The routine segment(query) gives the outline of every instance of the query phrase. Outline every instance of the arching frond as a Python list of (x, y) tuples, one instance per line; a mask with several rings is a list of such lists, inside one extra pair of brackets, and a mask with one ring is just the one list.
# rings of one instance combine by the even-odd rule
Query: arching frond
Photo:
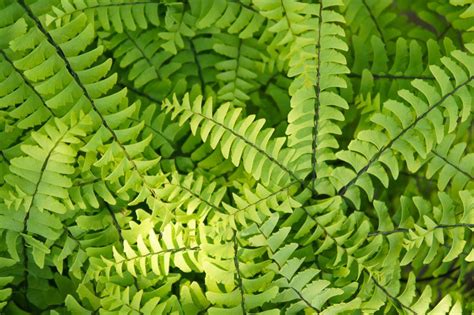
[[(369, 198), (373, 198), (373, 185), (371, 177), (376, 177), (384, 186), (388, 186), (388, 169), (394, 178), (398, 178), (399, 166), (395, 154), (401, 154), (410, 172), (416, 172), (437, 143), (442, 141), (446, 133), (443, 123), (443, 114), (447, 116), (448, 132), (454, 130), (459, 118), (462, 122), (467, 119), (471, 110), (470, 96), (472, 92), (473, 72), (471, 56), (463, 52), (457, 51), (452, 53), (452, 58), (444, 57), (442, 61), (445, 69), (432, 65), (430, 69), (436, 79), (437, 87), (420, 80), (413, 80), (412, 84), (419, 96), (410, 91), (403, 90), (398, 93), (405, 102), (387, 101), (383, 106), (382, 112), (373, 114), (371, 120), (378, 128), (359, 132), (356, 139), (351, 142), (347, 151), (338, 152), (338, 158), (350, 163), (352, 169), (342, 168), (337, 169), (334, 185), (338, 188), (338, 195), (347, 195), (356, 205), (360, 204), (360, 199), (355, 190), (359, 187), (365, 190)], [(454, 82), (450, 81), (450, 76), (454, 77)]]
[(203, 141), (208, 141), (213, 148), (219, 146), (224, 158), (230, 158), (233, 164), (238, 166), (242, 163), (246, 171), (257, 179), (261, 179), (265, 182), (273, 180), (282, 185), (288, 182), (291, 178), (295, 180), (300, 180), (288, 163), (296, 151), (282, 149), (285, 140), (281, 138), (269, 141), (274, 130), (268, 129), (262, 130), (263, 120), (254, 121), (254, 117), (250, 116), (244, 120), (240, 116), (241, 110), (231, 108), (230, 103), (225, 103), (214, 113), (212, 107), (212, 100), (208, 99), (203, 105), (201, 96), (191, 102), (187, 94), (180, 104), (175, 97), (173, 102), (165, 101), (165, 106), (168, 111), (172, 111), (173, 118), (179, 117), (180, 125), (189, 120), (192, 132), (196, 134), (198, 130)]

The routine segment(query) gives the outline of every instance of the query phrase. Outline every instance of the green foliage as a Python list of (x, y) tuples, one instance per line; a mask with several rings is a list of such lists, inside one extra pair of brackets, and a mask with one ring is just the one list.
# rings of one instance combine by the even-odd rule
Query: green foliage
[(471, 314), (474, 310), (474, 155), (473, 151), (474, 45), (474, 4), (469, 0), (317, 0), (188, 0), (0, 0), (0, 314)]

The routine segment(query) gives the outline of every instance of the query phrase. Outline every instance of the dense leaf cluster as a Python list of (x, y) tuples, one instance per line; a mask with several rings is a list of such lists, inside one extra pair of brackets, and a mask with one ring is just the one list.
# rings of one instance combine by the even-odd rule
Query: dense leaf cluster
[(241, 314), (467, 314), (474, 311), (474, 155), (473, 151), (474, 41), (474, 3), (470, 0), (208, 0), (0, 0), (0, 312), (7, 314)]

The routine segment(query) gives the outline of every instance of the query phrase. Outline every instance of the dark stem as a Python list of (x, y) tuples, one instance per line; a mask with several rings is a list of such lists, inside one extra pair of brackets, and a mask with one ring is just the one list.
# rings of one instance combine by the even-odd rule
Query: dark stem
[[(460, 223), (456, 224), (441, 224), (434, 227), (433, 226), (433, 230), (436, 229), (449, 229), (462, 227), (463, 228), (467, 228), (469, 229), (474, 228), (474, 224), (463, 223)], [(407, 233), (411, 230), (407, 228), (399, 228), (397, 229), (385, 231), (375, 231), (368, 234), (368, 236), (384, 235), (388, 235), (396, 233)]]
[(242, 280), (241, 275), (239, 262), (238, 255), (238, 244), (237, 237), (238, 236), (234, 235), (234, 264), (236, 271), (237, 284), (239, 288), (241, 295), (241, 306), (243, 314), (247, 314), (245, 304), (244, 293), (244, 289)]
[[(436, 276), (431, 276), (423, 278), (418, 278), (417, 277), (416, 282), (428, 282), (433, 280), (437, 280), (445, 278), (452, 279), (450, 276), (455, 272), (461, 268), (460, 266), (454, 267), (454, 264), (446, 273)], [(409, 280), (405, 278), (401, 278), (400, 281), (405, 282), (406, 282)]]
[[(400, 80), (412, 80), (416, 79), (425, 80), (435, 80), (435, 78), (430, 76), (409, 76), (403, 75), (381, 74), (377, 74), (371, 73), (372, 77), (375, 79), (379, 79)], [(361, 78), (363, 74), (354, 73), (350, 73), (346, 75), (348, 76), (346, 77), (353, 78)]]
[(436, 150), (433, 150), (432, 153), (436, 156), (441, 159), (449, 165), (454, 168), (459, 172), (469, 178), (471, 181), (474, 180), (474, 176), (471, 175), (466, 171), (462, 169), (457, 165), (448, 160), (443, 156), (439, 154)]
[(117, 85), (121, 87), (125, 87), (126, 88), (135, 94), (147, 99), (150, 101), (155, 103), (159, 105), (160, 104), (162, 103), (162, 100), (155, 98), (154, 97), (127, 84), (122, 82), (118, 82)]
[(415, 311), (408, 306), (404, 304), (398, 299), (388, 292), (376, 279), (369, 274), (369, 272), (364, 269), (364, 270), (372, 280), (377, 287), (384, 292), (385, 295), (391, 299), (393, 303), (402, 308), (404, 308), (414, 314), (418, 314)]
[(133, 38), (132, 35), (131, 37), (127, 31), (124, 31), (125, 34), (130, 42), (135, 46), (146, 61), (154, 70), (155, 73), (158, 78), (159, 76), (158, 72), (157, 70), (151, 59), (149, 58), (143, 50)]
[(202, 67), (198, 58), (198, 54), (195, 47), (193, 42), (191, 38), (189, 41), (190, 43), (190, 47), (193, 54), (194, 59), (197, 69), (197, 71), (201, 86), (201, 93), (203, 94), (203, 98), (206, 99), (207, 99), (205, 87), (205, 82), (204, 77), (202, 71)]
[(319, 7), (318, 30), (318, 36), (316, 44), (318, 46), (317, 51), (317, 67), (315, 91), (315, 109), (313, 119), (312, 149), (311, 163), (312, 167), (311, 177), (312, 179), (311, 185), (314, 196), (315, 194), (315, 184), (317, 177), (317, 173), (316, 169), (317, 165), (317, 156), (316, 152), (318, 143), (319, 115), (320, 105), (320, 92), (321, 94), (320, 85), (320, 76), (321, 72), (320, 69), (321, 65), (320, 58), (321, 58), (320, 54), (321, 50), (320, 45), (321, 38), (322, 18), (322, 9), (323, 5), (321, 3)]
[(12, 60), (1, 50), (0, 49), (0, 53), (5, 60), (9, 63), (16, 72), (20, 75), (24, 82), (32, 91), (41, 101), (44, 106), (49, 112), (51, 116), (55, 116), (55, 115), (51, 109), (46, 105), (46, 102), (40, 94), (35, 90), (33, 86), (20, 70), (16, 68)]
[[(309, 308), (313, 309), (316, 313), (320, 311), (314, 307), (302, 294), (299, 290), (290, 285), (287, 286), (294, 291), (298, 296)], [(281, 270), (283, 266), (276, 260), (272, 257), (276, 253), (271, 249), (273, 248), (268, 247), (268, 249), (271, 253), (272, 255), (271, 259), (273, 260), (278, 267), (279, 270)], [(261, 227), (257, 225), (257, 228), (262, 236), (267, 240), (269, 239), (261, 229)], [(284, 275), (282, 275), (290, 284), (291, 279)]]
[(366, 0), (362, 0), (362, 2), (367, 11), (368, 11), (370, 18), (374, 24), (378, 33), (379, 33), (381, 39), (384, 44), (385, 45), (386, 45), (384, 37), (381, 29), (377, 21), (370, 8), (366, 2)]
[(112, 219), (112, 222), (116, 230), (121, 243), (123, 246), (124, 238), (122, 234), (122, 230), (118, 221), (113, 210), (110, 208), (109, 204), (105, 203), (105, 207), (110, 215)]

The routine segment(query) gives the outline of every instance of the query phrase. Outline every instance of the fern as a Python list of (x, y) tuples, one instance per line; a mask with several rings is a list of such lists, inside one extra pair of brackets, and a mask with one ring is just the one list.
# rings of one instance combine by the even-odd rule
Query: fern
[(457, 314), (473, 312), (474, 212), (473, 98), (474, 83), (473, 2), (466, 0), (395, 1), (389, 0), (241, 0), (191, 1), (121, 0), (0, 0), (0, 314), (247, 314)]

